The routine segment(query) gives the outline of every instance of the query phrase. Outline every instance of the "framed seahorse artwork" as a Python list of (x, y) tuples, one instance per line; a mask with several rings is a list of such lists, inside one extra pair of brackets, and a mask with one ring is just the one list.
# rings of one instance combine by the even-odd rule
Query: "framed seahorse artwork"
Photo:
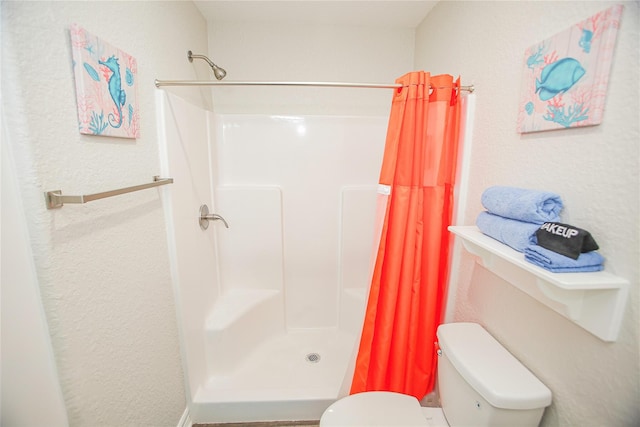
[(135, 58), (95, 36), (76, 24), (70, 26), (70, 35), (76, 93), (78, 126), (80, 133), (84, 134), (128, 138), (138, 138), (140, 134), (140, 113), (136, 95), (137, 75), (137, 63)]
[(623, 9), (623, 5), (616, 5), (598, 13), (558, 34), (526, 49), (524, 59), (521, 95), (518, 118), (518, 132), (523, 133), (597, 125), (602, 121), (610, 70), (613, 62), (615, 43)]

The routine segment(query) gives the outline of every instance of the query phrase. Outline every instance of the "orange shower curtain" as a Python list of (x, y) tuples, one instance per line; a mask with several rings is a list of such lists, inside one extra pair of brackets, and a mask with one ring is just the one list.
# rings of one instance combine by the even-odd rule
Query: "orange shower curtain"
[(434, 344), (436, 329), (441, 321), (445, 302), (449, 255), (449, 235), (447, 229), (452, 217), (454, 181), (456, 172), (460, 109), (458, 91), (460, 82), (449, 75), (432, 76), (423, 72), (410, 72), (395, 81), (403, 86), (396, 90), (392, 103), (380, 180), (378, 211), (384, 218), (351, 390), (351, 394), (376, 390), (393, 391), (412, 395), (420, 399), (434, 388), (436, 360)]

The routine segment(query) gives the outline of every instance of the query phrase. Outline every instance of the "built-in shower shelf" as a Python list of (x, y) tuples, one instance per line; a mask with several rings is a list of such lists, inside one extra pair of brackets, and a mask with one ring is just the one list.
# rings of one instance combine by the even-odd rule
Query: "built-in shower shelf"
[(628, 281), (605, 271), (593, 272), (553, 273), (526, 261), (523, 254), (484, 234), (476, 226), (452, 226), (448, 229), (461, 239), (466, 250), (479, 258), (480, 264), (516, 287), (577, 324), (604, 341), (614, 342), (617, 338), (628, 295)]
[(270, 301), (279, 297), (281, 292), (277, 290), (259, 289), (234, 289), (221, 295), (207, 318), (206, 327), (209, 330), (222, 330), (228, 328), (234, 323), (243, 318), (249, 313), (264, 305)]

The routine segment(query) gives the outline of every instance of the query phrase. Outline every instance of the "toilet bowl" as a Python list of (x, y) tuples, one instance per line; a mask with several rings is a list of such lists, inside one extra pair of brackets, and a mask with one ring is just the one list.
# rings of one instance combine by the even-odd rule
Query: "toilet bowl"
[(479, 324), (461, 322), (440, 325), (437, 332), (439, 348), (438, 356), (438, 388), (442, 408), (424, 408), (415, 397), (393, 392), (380, 391), (364, 392), (348, 396), (333, 403), (323, 414), (320, 420), (320, 427), (357, 426), (415, 426), (438, 427), (476, 426), (480, 427), (511, 426), (533, 427), (538, 426), (544, 410), (551, 402), (551, 391), (486, 331)]

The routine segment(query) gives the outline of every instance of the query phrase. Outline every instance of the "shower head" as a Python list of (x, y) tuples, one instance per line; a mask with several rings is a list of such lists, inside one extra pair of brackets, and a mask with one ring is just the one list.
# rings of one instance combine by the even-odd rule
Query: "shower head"
[(226, 71), (222, 68), (218, 66), (214, 63), (207, 57), (203, 55), (193, 54), (192, 51), (188, 51), (188, 58), (189, 62), (193, 62), (193, 58), (202, 59), (207, 62), (212, 69), (217, 80), (222, 80), (226, 75)]
[(226, 70), (222, 69), (224, 68), (219, 67), (214, 64), (212, 64), (212, 68), (216, 79), (221, 80), (226, 76)]

